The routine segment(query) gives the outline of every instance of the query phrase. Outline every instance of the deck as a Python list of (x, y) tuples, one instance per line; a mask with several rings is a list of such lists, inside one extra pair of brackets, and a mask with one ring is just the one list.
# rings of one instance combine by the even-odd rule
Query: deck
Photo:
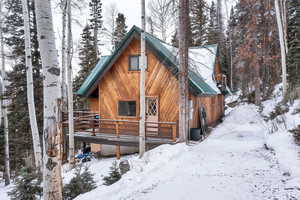
[[(98, 113), (91, 112), (75, 111), (74, 114), (74, 133), (75, 141), (80, 141), (89, 143), (102, 144), (114, 145), (127, 146), (138, 146), (139, 142), (139, 121), (133, 120), (123, 120), (103, 119), (99, 119)], [(176, 122), (155, 122), (147, 121), (145, 125), (146, 125), (146, 134), (145, 141), (147, 145), (152, 146), (163, 144), (175, 144), (178, 137), (178, 126)], [(63, 123), (64, 127), (68, 127), (67, 115), (65, 112)]]
[[(103, 133), (96, 133), (95, 135), (91, 135), (87, 132), (76, 132), (74, 136), (75, 140), (85, 142), (99, 144), (119, 145), (124, 146), (137, 146), (139, 142), (139, 136), (129, 135), (125, 135), (117, 136), (109, 134)], [(172, 144), (176, 143), (176, 141), (170, 139), (164, 138), (146, 137), (146, 144), (151, 145)]]

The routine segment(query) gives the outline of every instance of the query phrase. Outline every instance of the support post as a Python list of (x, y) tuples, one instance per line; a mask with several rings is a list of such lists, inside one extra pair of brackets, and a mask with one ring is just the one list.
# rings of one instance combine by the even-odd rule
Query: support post
[(178, 125), (174, 124), (172, 126), (172, 138), (175, 143), (176, 141), (177, 138), (176, 137), (176, 126)]
[[(119, 160), (121, 156), (120, 147), (120, 145), (116, 145), (116, 156), (117, 160)], [(119, 137), (120, 137), (119, 125), (117, 121), (116, 123), (116, 136)]]

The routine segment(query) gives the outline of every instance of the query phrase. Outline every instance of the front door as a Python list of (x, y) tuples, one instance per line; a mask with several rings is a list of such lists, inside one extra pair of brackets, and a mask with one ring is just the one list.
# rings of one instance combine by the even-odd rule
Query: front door
[(158, 121), (158, 109), (159, 111), (158, 104), (158, 98), (156, 97), (146, 97), (146, 131), (147, 135), (157, 135), (158, 133), (158, 126), (159, 128)]

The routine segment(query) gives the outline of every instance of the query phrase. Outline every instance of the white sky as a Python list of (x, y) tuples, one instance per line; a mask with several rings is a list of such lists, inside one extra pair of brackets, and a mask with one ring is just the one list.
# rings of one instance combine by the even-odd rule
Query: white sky
[[(141, 22), (140, 18), (141, 14), (140, 4), (141, 0), (102, 0), (102, 7), (103, 11), (102, 14), (105, 25), (107, 17), (105, 17), (107, 8), (112, 4), (116, 4), (118, 11), (124, 14), (126, 18), (126, 23), (128, 27), (128, 30), (134, 25), (140, 26)], [(72, 31), (74, 43), (74, 48), (73, 63), (75, 74), (79, 68), (78, 63), (78, 59), (77, 48), (81, 33), (83, 28), (88, 21), (89, 17), (89, 9), (88, 4), (89, 0), (85, 0), (85, 7), (81, 10), (74, 10), (72, 14), (74, 19), (75, 19), (73, 23)], [(60, 0), (53, 0), (52, 2), (54, 23), (54, 31), (56, 32), (57, 44), (57, 49), (60, 54), (61, 44), (61, 12), (60, 8), (55, 4)], [(106, 45), (101, 48), (102, 55), (110, 54), (109, 47), (110, 46)], [(238, 0), (222, 0), (227, 1), (228, 15), (230, 14), (230, 7)], [(224, 2), (224, 11), (223, 15), (226, 19), (225, 4)], [(146, 0), (146, 10), (150, 1), (151, 0)], [(211, 0), (207, 0), (207, 2), (211, 3)], [(147, 10), (146, 13), (147, 16)]]

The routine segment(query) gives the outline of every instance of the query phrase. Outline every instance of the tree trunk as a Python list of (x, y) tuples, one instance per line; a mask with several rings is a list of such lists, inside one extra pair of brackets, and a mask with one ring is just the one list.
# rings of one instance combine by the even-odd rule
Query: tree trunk
[[(6, 77), (5, 64), (4, 45), (3, 30), (3, 22), (2, 20), (0, 26), (1, 52), (1, 66), (2, 64), (1, 71), (2, 80), (1, 89), (2, 94), (1, 103), (1, 108), (3, 120), (4, 136), (5, 142), (5, 171), (4, 173), (5, 185), (9, 185), (10, 183), (10, 165), (9, 146), (9, 131), (8, 127), (7, 108), (7, 100), (3, 100), (5, 99), (6, 91), (6, 85), (5, 81)], [(0, 5), (0, 13), (2, 13), (2, 5)]]
[(259, 68), (258, 64), (259, 66), (258, 62), (256, 67), (255, 65), (255, 73), (254, 71), (255, 75), (254, 81), (255, 87), (255, 103), (256, 105), (260, 105), (261, 103), (261, 92), (260, 85), (261, 83), (259, 69)]
[(287, 92), (287, 81), (286, 56), (287, 49), (286, 48), (284, 34), (282, 19), (283, 17), (282, 13), (280, 11), (279, 4), (279, 0), (275, 0), (275, 6), (276, 18), (278, 27), (280, 44), (281, 56), (282, 75), (283, 93), (284, 96), (286, 96)]
[(67, 4), (68, 22), (68, 36), (67, 55), (67, 61), (68, 69), (67, 73), (68, 83), (68, 110), (69, 130), (69, 162), (72, 168), (74, 166), (75, 162), (75, 153), (74, 134), (74, 130), (73, 111), (73, 90), (72, 71), (72, 25), (71, 3), (71, 0), (67, 0)]
[[(67, 100), (66, 97), (67, 96), (66, 93), (67, 93), (66, 88), (66, 51), (66, 29), (67, 11), (67, 0), (62, 0), (62, 37), (61, 46), (62, 44), (61, 55), (62, 53), (61, 68), (61, 91), (64, 105), (66, 105)], [(65, 109), (65, 106), (64, 107)]]
[(44, 119), (43, 140), (44, 154), (43, 185), (43, 194), (44, 200), (61, 200), (62, 198), (61, 160), (62, 134), (61, 123), (61, 98), (60, 76), (60, 71), (53, 28), (52, 14), (50, 1), (40, 0), (35, 0), (36, 18), (39, 44), (43, 70), (44, 80), (43, 84), (44, 84), (43, 90), (44, 94)]
[(182, 142), (187, 142), (188, 128), (188, 98), (189, 94), (188, 85), (188, 40), (187, 36), (189, 11), (189, 0), (180, 0), (179, 3), (179, 33), (178, 31), (179, 37), (179, 92), (180, 90), (179, 99), (179, 141)]
[(33, 75), (32, 68), (32, 62), (30, 34), (30, 25), (28, 9), (28, 4), (27, 0), (23, 0), (22, 2), (23, 10), (24, 28), (25, 36), (25, 53), (26, 65), (27, 87), (27, 97), (28, 107), (30, 122), (32, 136), (33, 142), (33, 147), (35, 159), (35, 167), (40, 171), (41, 171), (42, 163), (42, 153), (39, 135), (37, 122), (36, 117), (35, 103), (34, 96)]
[(141, 41), (141, 64), (140, 69), (141, 67), (140, 78), (140, 113), (139, 132), (139, 154), (140, 158), (144, 155), (145, 149), (145, 139), (146, 135), (145, 130), (145, 122), (146, 118), (145, 113), (145, 71), (146, 65), (145, 67), (146, 61), (146, 51), (145, 32), (146, 23), (145, 20), (145, 0), (141, 0), (141, 18), (142, 22)]

